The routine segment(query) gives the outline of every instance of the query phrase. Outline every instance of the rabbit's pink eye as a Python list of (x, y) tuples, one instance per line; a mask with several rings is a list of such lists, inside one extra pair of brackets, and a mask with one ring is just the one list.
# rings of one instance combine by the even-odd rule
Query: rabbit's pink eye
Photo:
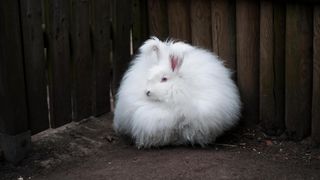
[(168, 79), (165, 77), (164, 76), (161, 80), (161, 82), (166, 82)]

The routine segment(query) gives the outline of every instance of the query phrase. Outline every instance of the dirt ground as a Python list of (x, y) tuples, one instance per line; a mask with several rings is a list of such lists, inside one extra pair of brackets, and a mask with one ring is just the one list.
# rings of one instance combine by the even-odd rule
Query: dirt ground
[(0, 179), (12, 179), (16, 180), (35, 179), (58, 180), (69, 180), (129, 179), (291, 179), (320, 179), (320, 147), (313, 147), (309, 139), (299, 142), (288, 141), (284, 135), (276, 138), (266, 136), (257, 128), (253, 130), (238, 128), (227, 133), (214, 144), (205, 148), (186, 146), (138, 150), (130, 141), (116, 136), (111, 129), (112, 115), (108, 114), (98, 118), (92, 118), (76, 123), (72, 123), (66, 126), (53, 130), (49, 130), (32, 137), (33, 148), (30, 156), (16, 166), (0, 161)]

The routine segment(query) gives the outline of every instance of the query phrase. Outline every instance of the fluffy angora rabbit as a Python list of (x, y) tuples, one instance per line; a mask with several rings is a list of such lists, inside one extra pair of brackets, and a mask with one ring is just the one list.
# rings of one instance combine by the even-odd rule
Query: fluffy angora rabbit
[(240, 100), (238, 90), (235, 84), (231, 78), (231, 73), (215, 55), (203, 49), (197, 48), (182, 42), (175, 42), (171, 41), (163, 42), (154, 37), (145, 42), (140, 49), (140, 52), (133, 61), (130, 68), (125, 74), (118, 92), (115, 110), (114, 124), (114, 128), (117, 133), (131, 136), (135, 141), (137, 147), (142, 148), (155, 147), (165, 145), (194, 144), (198, 144), (202, 146), (214, 142), (215, 138), (231, 127), (236, 124), (240, 114)]

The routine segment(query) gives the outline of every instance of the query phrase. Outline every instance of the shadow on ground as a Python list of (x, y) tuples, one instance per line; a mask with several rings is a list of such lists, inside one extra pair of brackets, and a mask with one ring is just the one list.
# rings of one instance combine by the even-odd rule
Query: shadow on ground
[(309, 139), (299, 142), (286, 141), (285, 137), (275, 138), (266, 136), (257, 129), (253, 130), (238, 128), (229, 132), (218, 140), (216, 144), (205, 148), (188, 146), (180, 147), (168, 147), (145, 150), (138, 150), (130, 141), (117, 137), (111, 129), (112, 117), (109, 113), (99, 118), (93, 118), (76, 123), (72, 123), (59, 129), (51, 130), (32, 136), (33, 149), (29, 157), (24, 160), (17, 166), (12, 165), (4, 162), (0, 162), (0, 179), (20, 179), (73, 180), (90, 179), (94, 180), (105, 179), (217, 179), (318, 179), (320, 175), (320, 148), (313, 147)]

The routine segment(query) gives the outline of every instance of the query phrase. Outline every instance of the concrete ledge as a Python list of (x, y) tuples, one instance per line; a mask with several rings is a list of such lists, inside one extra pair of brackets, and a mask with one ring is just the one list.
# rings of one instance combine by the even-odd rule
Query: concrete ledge
[(29, 131), (14, 135), (9, 135), (0, 133), (0, 149), (2, 149), (4, 157), (4, 159), (12, 163), (16, 164), (26, 157), (27, 153), (31, 150), (31, 135), (30, 131)]

